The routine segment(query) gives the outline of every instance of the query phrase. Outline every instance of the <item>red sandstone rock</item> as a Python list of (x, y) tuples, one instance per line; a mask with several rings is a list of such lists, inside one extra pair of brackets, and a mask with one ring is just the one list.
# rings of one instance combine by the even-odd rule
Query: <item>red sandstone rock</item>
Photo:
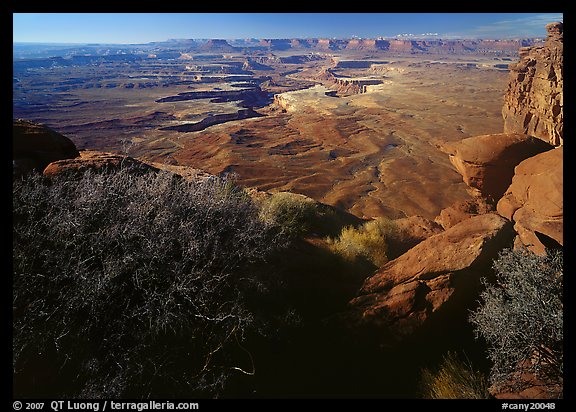
[(417, 41), (411, 40), (389, 40), (389, 49), (391, 52), (410, 53), (423, 50)]
[(373, 39), (352, 39), (348, 41), (345, 47), (346, 49), (357, 50), (387, 50), (389, 46), (389, 42), (388, 41)]
[(535, 373), (531, 372), (527, 372), (527, 368), (532, 365), (527, 365), (526, 360), (520, 364), (519, 370), (522, 372), (517, 372), (512, 376), (508, 382), (498, 385), (492, 385), (489, 389), (490, 393), (497, 399), (558, 399), (562, 397), (563, 387), (557, 383), (553, 383), (537, 377)]
[(388, 245), (388, 256), (391, 260), (399, 256), (429, 237), (439, 233), (443, 230), (441, 226), (435, 222), (420, 216), (411, 216), (394, 220), (394, 224), (398, 232), (398, 236), (389, 240)]
[[(388, 263), (375, 275), (367, 279), (361, 289), (360, 295), (350, 302), (352, 309), (358, 316), (361, 324), (367, 324), (385, 329), (396, 339), (400, 340), (413, 333), (436, 316), (436, 321), (442, 321), (442, 316), (449, 316), (451, 303), (458, 302), (458, 311), (463, 310), (462, 305), (472, 304), (477, 298), (480, 287), (480, 277), (485, 275), (498, 251), (508, 245), (513, 236), (511, 223), (494, 212), (469, 218), (445, 231), (427, 238), (404, 254)], [(442, 307), (443, 315), (437, 315)]]
[(541, 254), (545, 253), (545, 246), (542, 240), (538, 238), (538, 234), (542, 234), (552, 239), (559, 244), (563, 246), (563, 148), (559, 147), (525, 160), (516, 167), (512, 183), (497, 205), (497, 212), (506, 218), (514, 221), (514, 228), (518, 234), (517, 245), (521, 244), (536, 253)]
[(470, 200), (458, 202), (447, 208), (443, 209), (434, 221), (445, 229), (448, 229), (464, 220), (476, 215), (488, 213), (494, 210), (494, 207), (487, 203), (484, 198), (477, 196)]
[(20, 119), (15, 119), (13, 122), (13, 155), (14, 175), (20, 175), (34, 169), (42, 170), (51, 162), (63, 159), (68, 159), (78, 157), (79, 153), (74, 144), (70, 139), (43, 125)]
[(551, 149), (550, 145), (536, 138), (524, 134), (505, 133), (499, 134), (476, 136), (464, 139), (458, 142), (446, 144), (445, 149), (448, 153), (451, 162), (463, 177), (465, 183), (472, 188), (477, 189), (482, 196), (495, 200), (499, 199), (504, 193), (510, 184), (514, 173), (514, 167), (527, 158)]
[(119, 170), (122, 168), (129, 168), (136, 173), (145, 173), (151, 171), (158, 171), (159, 169), (130, 157), (110, 153), (93, 151), (82, 151), (79, 158), (61, 160), (50, 163), (44, 170), (43, 174), (48, 177), (54, 177), (60, 175), (64, 175), (71, 178), (79, 178), (88, 170), (99, 173)]
[(335, 75), (331, 68), (323, 68), (313, 77), (317, 80), (321, 80), (325, 82), (326, 86), (336, 90), (340, 95), (348, 95), (365, 93), (368, 85), (380, 84), (381, 80), (371, 79), (363, 79), (341, 78)]
[(506, 93), (502, 112), (504, 119), (504, 132), (509, 133), (525, 133), (539, 138), (554, 145), (563, 145), (563, 23), (556, 22), (546, 26), (548, 37), (543, 47), (527, 47), (520, 49), (520, 62), (510, 65), (510, 82)]

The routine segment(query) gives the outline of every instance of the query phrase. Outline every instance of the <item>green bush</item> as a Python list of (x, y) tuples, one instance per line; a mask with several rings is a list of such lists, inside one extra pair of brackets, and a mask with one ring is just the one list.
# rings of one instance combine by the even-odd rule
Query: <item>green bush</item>
[(393, 236), (395, 232), (395, 227), (392, 221), (385, 218), (378, 218), (362, 225), (357, 228), (350, 226), (344, 227), (337, 238), (327, 238), (329, 248), (335, 253), (341, 256), (346, 260), (353, 261), (360, 258), (364, 258), (379, 268), (388, 262), (387, 252), (388, 252), (387, 238)]
[(310, 234), (317, 225), (317, 220), (321, 219), (321, 212), (316, 201), (303, 195), (286, 192), (280, 192), (272, 195), (261, 204), (261, 216), (263, 220), (270, 224), (280, 227), (283, 232), (291, 237), (296, 237)]
[(504, 250), (494, 262), (493, 266), (496, 273), (496, 284), (489, 284), (484, 280), (486, 290), (481, 294), (482, 302), (478, 309), (471, 314), (470, 320), (475, 326), (477, 335), (483, 337), (488, 345), (488, 355), (493, 364), (490, 376), (491, 383), (497, 387), (503, 385), (521, 391), (525, 382), (518, 378), (526, 374), (533, 374), (544, 383), (562, 387), (563, 383), (563, 252), (548, 250), (547, 256), (539, 256), (526, 250)]
[(488, 391), (488, 382), (485, 376), (480, 372), (474, 369), (470, 362), (462, 362), (455, 352), (449, 352), (443, 356), (442, 362), (436, 372), (427, 369), (423, 369), (421, 379), (421, 389), (422, 397), (428, 399), (486, 399), (491, 397)]
[(256, 270), (257, 264), (286, 243), (274, 229), (260, 219), (258, 210), (245, 193), (225, 179), (216, 178), (194, 183), (164, 172), (137, 176), (125, 170), (109, 174), (87, 174), (74, 182), (59, 178), (49, 181), (37, 176), (15, 181), (13, 187), (13, 340), (14, 397), (128, 397), (217, 396), (233, 374), (252, 374), (254, 366), (252, 356), (245, 346), (247, 335), (263, 332), (274, 316), (260, 303), (273, 286), (270, 273)]

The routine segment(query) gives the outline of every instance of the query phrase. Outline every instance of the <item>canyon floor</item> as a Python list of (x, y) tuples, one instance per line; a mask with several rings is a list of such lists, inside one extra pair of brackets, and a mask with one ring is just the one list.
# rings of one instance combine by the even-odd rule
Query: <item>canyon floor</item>
[(143, 61), (122, 64), (117, 62), (19, 70), (15, 65), (14, 98), (14, 116), (40, 122), (71, 138), (79, 148), (121, 152), (148, 160), (203, 169), (212, 174), (233, 173), (240, 184), (270, 191), (292, 191), (341, 208), (363, 218), (382, 216), (393, 218), (415, 215), (433, 218), (444, 208), (469, 197), (461, 176), (455, 171), (443, 149), (443, 144), (470, 136), (501, 132), (503, 125), (501, 109), (508, 76), (506, 65), (515, 59), (487, 56), (392, 55), (358, 51), (337, 51), (301, 55), (278, 52), (274, 56), (216, 55), (193, 55), (190, 60)]

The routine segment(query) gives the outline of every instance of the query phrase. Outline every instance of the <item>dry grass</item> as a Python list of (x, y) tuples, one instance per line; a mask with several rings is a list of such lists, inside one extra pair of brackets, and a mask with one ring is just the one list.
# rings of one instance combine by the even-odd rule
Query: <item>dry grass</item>
[(360, 258), (366, 259), (379, 268), (388, 262), (388, 250), (387, 239), (395, 234), (395, 226), (389, 219), (383, 218), (379, 218), (368, 222), (357, 228), (350, 226), (343, 228), (340, 234), (336, 239), (328, 238), (327, 242), (331, 250), (345, 259), (349, 261), (354, 261)]
[(490, 398), (488, 390), (489, 384), (485, 376), (479, 371), (475, 370), (469, 362), (464, 362), (453, 352), (449, 352), (444, 356), (438, 371), (434, 372), (428, 369), (422, 369), (421, 387), (422, 397), (428, 399), (485, 399)]

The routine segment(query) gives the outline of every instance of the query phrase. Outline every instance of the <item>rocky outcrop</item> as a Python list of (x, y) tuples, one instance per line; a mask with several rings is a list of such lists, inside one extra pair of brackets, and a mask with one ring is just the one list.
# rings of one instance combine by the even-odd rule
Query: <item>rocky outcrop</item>
[(262, 90), (259, 86), (254, 86), (248, 88), (237, 90), (209, 90), (203, 91), (181, 92), (176, 95), (160, 98), (155, 101), (159, 103), (203, 99), (212, 99), (211, 103), (218, 103), (234, 101), (239, 101), (239, 105), (246, 108), (253, 107), (262, 104), (267, 103), (268, 94)]
[(393, 221), (393, 224), (396, 230), (396, 236), (392, 236), (388, 241), (388, 249), (387, 254), (389, 259), (394, 259), (404, 253), (424, 240), (443, 231), (442, 227), (435, 222), (420, 216), (409, 216), (411, 217), (400, 218)]
[(421, 42), (413, 40), (389, 40), (389, 51), (397, 53), (412, 53), (421, 52), (425, 50), (422, 46)]
[(383, 82), (381, 80), (373, 79), (357, 79), (339, 78), (335, 78), (333, 82), (333, 86), (339, 94), (347, 95), (358, 94), (366, 93), (367, 89), (367, 85), (368, 86), (380, 84)]
[(365, 93), (367, 90), (367, 86), (379, 84), (383, 82), (378, 79), (351, 78), (339, 77), (335, 74), (331, 68), (322, 68), (314, 78), (323, 81), (327, 87), (333, 88), (338, 94), (349, 95)]
[(57, 160), (74, 158), (80, 155), (73, 142), (68, 138), (45, 126), (32, 122), (21, 119), (13, 119), (13, 176), (19, 176), (33, 170), (41, 171), (50, 163)]
[(51, 163), (44, 169), (43, 174), (48, 177), (65, 176), (70, 179), (74, 179), (82, 177), (87, 170), (97, 173), (104, 173), (117, 171), (121, 169), (127, 169), (136, 174), (143, 174), (152, 171), (157, 172), (159, 169), (131, 157), (110, 153), (94, 151), (81, 151), (79, 157), (72, 159), (59, 160)]
[(259, 46), (267, 48), (271, 50), (286, 50), (292, 48), (291, 39), (263, 39), (259, 42)]
[(509, 133), (522, 133), (531, 135), (557, 146), (563, 144), (563, 23), (557, 22), (546, 25), (548, 36), (543, 47), (529, 47), (520, 49), (520, 62), (509, 65), (510, 73), (510, 82), (505, 95), (504, 106), (502, 111), (504, 119), (504, 132)]
[(526, 368), (531, 366), (526, 366), (527, 362), (522, 362), (518, 368), (524, 372), (517, 372), (513, 378), (507, 384), (493, 385), (489, 388), (490, 393), (497, 399), (518, 399), (522, 400), (547, 399), (561, 399), (563, 396), (563, 386), (556, 383), (550, 382), (540, 379), (532, 372), (526, 372)]
[(262, 117), (263, 115), (250, 108), (246, 109), (241, 109), (234, 113), (215, 114), (207, 117), (198, 122), (185, 123), (173, 126), (168, 126), (160, 128), (160, 130), (164, 130), (175, 131), (183, 133), (196, 132), (207, 128), (213, 126), (232, 121), (241, 120), (256, 117)]
[(324, 57), (316, 54), (309, 54), (305, 55), (294, 55), (282, 57), (279, 57), (278, 60), (280, 63), (287, 64), (301, 64), (306, 63), (311, 61), (322, 60), (324, 59)]
[(353, 50), (386, 50), (389, 46), (389, 42), (384, 40), (368, 39), (352, 39), (348, 41), (344, 49)]
[(393, 340), (401, 340), (411, 335), (425, 324), (429, 325), (439, 319), (444, 322), (454, 315), (458, 317), (478, 298), (481, 277), (486, 275), (492, 260), (502, 248), (507, 246), (513, 237), (512, 224), (494, 212), (470, 218), (441, 233), (429, 237), (396, 259), (389, 262), (375, 275), (367, 279), (361, 289), (359, 296), (352, 300), (350, 304), (360, 324), (377, 328), (384, 335)]
[(330, 39), (318, 39), (314, 47), (323, 50), (335, 50), (340, 48), (342, 42), (340, 40), (340, 42), (336, 40)]
[(440, 211), (442, 212), (433, 220), (445, 230), (465, 220), (477, 215), (488, 213), (494, 210), (494, 206), (490, 205), (485, 199), (479, 196), (476, 196), (471, 199), (458, 202)]
[(229, 52), (234, 52), (240, 50), (239, 48), (231, 46), (226, 40), (222, 39), (212, 39), (207, 42), (199, 46), (198, 49), (200, 51), (208, 51)]
[(563, 246), (563, 148), (560, 147), (530, 158), (522, 162), (516, 167), (512, 183), (497, 205), (497, 210), (499, 214), (514, 222), (514, 228), (517, 233), (516, 246), (523, 245), (537, 254), (544, 254), (546, 246), (551, 247), (556, 243)]
[(449, 159), (456, 169), (463, 177), (465, 184), (478, 191), (480, 195), (493, 200), (498, 200), (504, 193), (510, 184), (514, 173), (514, 168), (522, 161), (530, 157), (548, 150), (554, 147), (539, 139), (523, 134), (497, 134), (476, 136), (464, 139), (458, 142), (450, 143), (443, 146), (449, 155)]
[(284, 93), (280, 93), (282, 94), (275, 94), (274, 97), (273, 103), (274, 105), (282, 110), (287, 111), (292, 111), (294, 110), (291, 99), (288, 94)]
[(329, 81), (333, 82), (336, 77), (331, 68), (323, 67), (314, 77), (315, 80), (320, 80)]
[(253, 59), (246, 59), (243, 64), (242, 69), (243, 71), (264, 70), (272, 70), (272, 67), (269, 66), (261, 63)]

